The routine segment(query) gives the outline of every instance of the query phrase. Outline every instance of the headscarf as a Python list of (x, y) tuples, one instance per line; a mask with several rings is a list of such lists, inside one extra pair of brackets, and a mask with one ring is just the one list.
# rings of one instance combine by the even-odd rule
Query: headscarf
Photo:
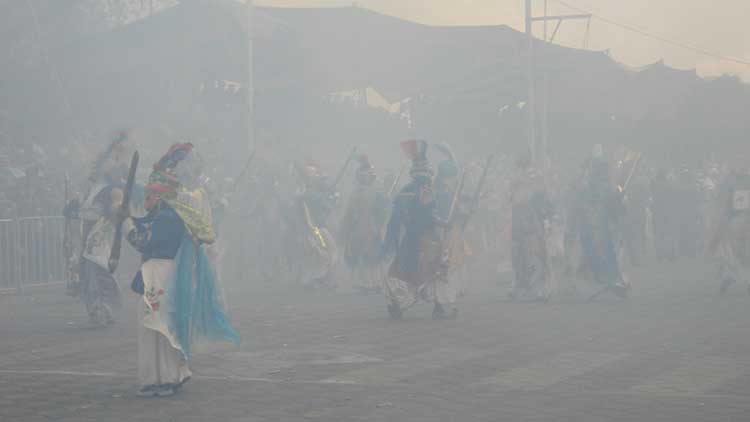
[(201, 175), (201, 165), (200, 160), (193, 151), (193, 145), (189, 143), (178, 143), (171, 146), (165, 155), (155, 164), (147, 186), (146, 210), (151, 210), (162, 201), (174, 209), (181, 218), (192, 235), (199, 241), (203, 243), (212, 243), (215, 239), (210, 206), (206, 193), (196, 184)]

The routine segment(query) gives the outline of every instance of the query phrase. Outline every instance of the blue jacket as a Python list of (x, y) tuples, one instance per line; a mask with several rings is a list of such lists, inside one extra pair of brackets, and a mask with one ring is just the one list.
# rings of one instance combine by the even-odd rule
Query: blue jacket
[(393, 209), (387, 228), (385, 247), (386, 255), (394, 252), (398, 255), (399, 270), (406, 273), (418, 272), (420, 268), (420, 253), (424, 236), (433, 232), (436, 226), (435, 215), (435, 200), (424, 203), (420, 200), (421, 192), (424, 183), (419, 181), (412, 181), (401, 190), (394, 200)]

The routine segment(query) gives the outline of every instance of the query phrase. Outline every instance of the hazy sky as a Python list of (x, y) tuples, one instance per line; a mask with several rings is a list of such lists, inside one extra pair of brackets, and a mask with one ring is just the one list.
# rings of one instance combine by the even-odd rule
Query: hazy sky
[[(561, 0), (566, 3), (662, 37), (721, 55), (750, 61), (750, 0)], [(448, 25), (506, 24), (519, 29), (523, 28), (523, 0), (278, 0), (255, 0), (256, 5), (309, 7), (318, 6), (348, 6), (353, 3), (388, 14), (428, 24)], [(697, 68), (700, 74), (709, 75), (727, 72), (741, 75), (746, 81), (750, 81), (750, 66), (724, 61), (667, 44), (595, 19), (589, 29), (589, 48), (596, 50), (609, 49), (615, 59), (630, 66), (637, 67), (652, 63), (663, 58), (668, 65), (680, 68)], [(555, 42), (576, 47), (583, 47), (586, 31), (586, 22), (564, 22)], [(560, 4), (558, 0), (548, 0), (550, 14), (579, 13)], [(542, 15), (544, 0), (534, 0), (536, 12)], [(538, 36), (542, 37), (542, 23), (536, 27)]]

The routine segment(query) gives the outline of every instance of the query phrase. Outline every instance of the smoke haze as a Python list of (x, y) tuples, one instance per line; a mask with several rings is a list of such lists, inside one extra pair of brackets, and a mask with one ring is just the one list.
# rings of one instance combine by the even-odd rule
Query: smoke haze
[[(723, 0), (710, 2), (695, 0), (631, 0), (626, 2), (614, 0), (573, 0), (561, 3), (555, 0), (548, 0), (549, 15), (581, 13), (563, 5), (565, 3), (658, 36), (717, 54), (746, 61), (750, 60), (750, 28), (745, 21), (750, 14), (750, 2), (743, 0)], [(431, 25), (507, 25), (523, 31), (524, 2), (519, 0), (362, 0), (355, 2), (340, 0), (256, 0), (258, 6), (312, 7), (319, 6), (349, 6), (353, 3), (366, 8)], [(745, 81), (750, 81), (750, 66), (722, 60), (682, 48), (594, 19), (589, 29), (589, 50), (608, 50), (615, 59), (629, 66), (640, 67), (663, 59), (668, 65), (683, 69), (696, 68), (701, 76), (715, 76), (725, 73), (740, 75)], [(556, 39), (557, 43), (580, 48), (585, 44), (586, 22), (564, 22)], [(543, 0), (535, 0), (535, 14), (543, 14)], [(536, 25), (535, 34), (541, 38), (543, 30), (541, 23)]]

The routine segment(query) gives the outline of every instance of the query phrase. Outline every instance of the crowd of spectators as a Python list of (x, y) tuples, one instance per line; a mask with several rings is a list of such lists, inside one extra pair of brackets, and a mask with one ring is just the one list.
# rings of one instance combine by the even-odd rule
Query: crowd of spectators
[(59, 215), (63, 205), (65, 197), (66, 169), (61, 166), (50, 166), (47, 155), (42, 147), (33, 144), (26, 148), (0, 148), (0, 219), (12, 219), (29, 216)]

